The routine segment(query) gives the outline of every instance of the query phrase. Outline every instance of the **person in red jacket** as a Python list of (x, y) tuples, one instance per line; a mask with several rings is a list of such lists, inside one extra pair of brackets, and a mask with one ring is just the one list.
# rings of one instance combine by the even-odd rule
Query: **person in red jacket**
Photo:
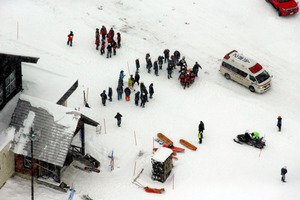
[(107, 33), (106, 27), (103, 25), (100, 31), (102, 38), (102, 40), (105, 40)]
[(112, 37), (108, 37), (107, 40), (108, 43), (111, 44), (113, 40), (113, 38)]
[(120, 48), (121, 46), (121, 35), (118, 31), (117, 36), (117, 47)]
[(111, 37), (113, 40), (114, 36), (114, 32), (113, 28), (111, 28), (108, 33), (108, 37)]
[(67, 45), (73, 46), (72, 45), (73, 37), (74, 35), (72, 31), (71, 30), (69, 36), (68, 34), (68, 38)]
[(96, 50), (100, 49), (99, 48), (100, 42), (100, 33), (98, 28), (96, 28), (95, 37)]

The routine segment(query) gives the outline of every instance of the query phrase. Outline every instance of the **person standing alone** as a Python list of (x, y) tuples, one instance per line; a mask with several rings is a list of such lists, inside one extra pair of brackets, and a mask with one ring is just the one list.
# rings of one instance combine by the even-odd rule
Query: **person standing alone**
[(118, 112), (115, 117), (117, 120), (117, 124), (119, 128), (121, 125), (121, 121), (122, 115)]
[(281, 131), (282, 121), (282, 117), (280, 116), (278, 116), (277, 121), (277, 125), (279, 133)]
[(200, 123), (198, 127), (198, 134), (199, 144), (203, 143), (202, 142), (203, 136), (203, 132), (205, 129), (204, 124), (201, 120)]
[(282, 175), (281, 180), (283, 182), (287, 182), (285, 180), (285, 176), (287, 172), (287, 168), (285, 165), (282, 169), (281, 167), (281, 177)]
[(72, 31), (71, 30), (69, 36), (68, 34), (68, 38), (67, 45), (73, 46), (72, 45), (73, 37), (74, 35)]

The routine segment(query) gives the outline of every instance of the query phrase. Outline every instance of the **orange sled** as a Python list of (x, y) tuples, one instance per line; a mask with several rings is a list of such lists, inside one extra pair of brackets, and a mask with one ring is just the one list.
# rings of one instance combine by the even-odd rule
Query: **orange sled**
[(167, 137), (163, 134), (162, 133), (158, 133), (157, 136), (157, 137), (168, 145), (173, 145), (173, 142)]
[(184, 146), (190, 149), (191, 150), (196, 151), (197, 149), (197, 147), (187, 141), (183, 139), (180, 139), (180, 143)]

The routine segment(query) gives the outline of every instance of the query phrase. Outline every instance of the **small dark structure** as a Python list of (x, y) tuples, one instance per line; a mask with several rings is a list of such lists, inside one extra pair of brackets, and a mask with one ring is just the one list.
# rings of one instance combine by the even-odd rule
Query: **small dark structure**
[(24, 56), (0, 53), (0, 111), (6, 105), (8, 101), (14, 97), (18, 92), (22, 90), (22, 73), (21, 64), (22, 62), (33, 63), (37, 63), (37, 62), (39, 58), (33, 57)]
[[(21, 94), (19, 100), (11, 120), (10, 127), (15, 128), (15, 135), (12, 148), (15, 155), (15, 170), (19, 175), (24, 176), (31, 174), (31, 166), (33, 163), (34, 169), (34, 176), (38, 178), (38, 182), (42, 183), (53, 188), (58, 189), (61, 182), (61, 175), (66, 167), (70, 165), (73, 160), (77, 160), (92, 168), (97, 168), (101, 164), (89, 155), (85, 155), (85, 136), (84, 125), (87, 124), (94, 126), (100, 125), (99, 124), (86, 116), (78, 112), (62, 106), (26, 95)], [(31, 158), (29, 132), (32, 127), (38, 138), (33, 143), (33, 156), (34, 160), (32, 164)], [(77, 133), (80, 133), (81, 146), (76, 146), (71, 144), (73, 139)]]
[(170, 174), (173, 166), (172, 159), (172, 155), (173, 151), (171, 149), (163, 147), (162, 147), (156, 151), (152, 159), (152, 179), (155, 180), (162, 182), (162, 183), (166, 181), (166, 180)]

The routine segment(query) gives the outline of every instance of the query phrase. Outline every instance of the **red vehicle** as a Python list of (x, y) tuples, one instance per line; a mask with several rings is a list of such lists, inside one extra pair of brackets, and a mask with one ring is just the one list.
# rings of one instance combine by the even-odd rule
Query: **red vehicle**
[(281, 16), (286, 16), (290, 15), (295, 14), (299, 11), (298, 3), (294, 0), (265, 0), (268, 2), (276, 9), (280, 17)]

